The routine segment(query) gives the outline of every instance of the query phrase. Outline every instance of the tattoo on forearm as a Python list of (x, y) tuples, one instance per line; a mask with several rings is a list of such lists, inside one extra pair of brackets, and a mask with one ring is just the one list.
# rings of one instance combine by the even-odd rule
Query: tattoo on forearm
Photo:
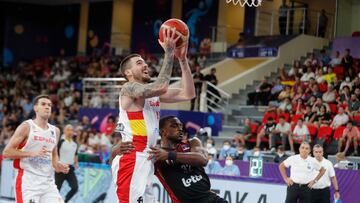
[(144, 97), (146, 98), (155, 96), (159, 96), (165, 86), (169, 85), (171, 75), (173, 66), (174, 54), (174, 50), (172, 47), (169, 52), (169, 50), (165, 52), (164, 62), (158, 77), (155, 81), (155, 82), (148, 84), (142, 84), (135, 82), (129, 82), (123, 85), (123, 86), (120, 93), (121, 96), (127, 96), (135, 98), (140, 97)]

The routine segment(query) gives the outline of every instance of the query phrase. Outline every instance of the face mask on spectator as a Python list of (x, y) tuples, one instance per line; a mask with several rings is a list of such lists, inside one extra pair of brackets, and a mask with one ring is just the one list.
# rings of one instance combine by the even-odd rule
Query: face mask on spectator
[(212, 144), (211, 143), (207, 143), (206, 147), (209, 148), (213, 147), (212, 146)]
[(323, 72), (327, 72), (327, 67), (323, 67)]
[(212, 164), (213, 162), (212, 158), (211, 160), (210, 158), (208, 161), (208, 164)]
[(350, 78), (348, 77), (346, 77), (346, 82), (350, 82)]
[(255, 151), (253, 154), (253, 156), (259, 156), (260, 155), (260, 151)]
[(225, 163), (228, 167), (229, 166), (233, 165), (233, 160), (226, 160)]
[(223, 149), (226, 150), (230, 149), (230, 145), (227, 145), (227, 144), (223, 146)]

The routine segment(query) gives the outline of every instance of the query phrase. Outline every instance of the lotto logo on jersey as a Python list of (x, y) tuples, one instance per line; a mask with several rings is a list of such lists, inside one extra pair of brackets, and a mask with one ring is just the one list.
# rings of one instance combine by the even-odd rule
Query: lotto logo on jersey
[(192, 183), (195, 183), (200, 181), (200, 179), (201, 181), (203, 177), (200, 175), (193, 175), (195, 176), (190, 176), (188, 179), (182, 178), (182, 181), (185, 187), (190, 187)]

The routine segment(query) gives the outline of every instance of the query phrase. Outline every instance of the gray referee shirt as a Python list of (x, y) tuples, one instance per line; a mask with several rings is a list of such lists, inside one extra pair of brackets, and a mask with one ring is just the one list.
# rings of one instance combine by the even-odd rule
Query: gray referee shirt
[(59, 141), (58, 148), (59, 160), (60, 162), (65, 164), (74, 165), (74, 158), (76, 154), (77, 156), (77, 143), (76, 143), (71, 139), (70, 141), (64, 140), (66, 139), (62, 139)]

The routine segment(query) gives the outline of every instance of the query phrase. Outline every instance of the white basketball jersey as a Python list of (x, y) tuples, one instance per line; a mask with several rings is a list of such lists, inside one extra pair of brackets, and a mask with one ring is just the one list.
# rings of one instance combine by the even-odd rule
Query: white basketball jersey
[(18, 147), (23, 151), (37, 151), (41, 150), (44, 146), (51, 151), (47, 157), (31, 157), (19, 159), (14, 159), (14, 168), (21, 169), (28, 172), (41, 176), (53, 176), (54, 172), (52, 164), (52, 151), (57, 144), (56, 133), (56, 127), (48, 123), (48, 129), (45, 130), (37, 126), (31, 119), (26, 121), (29, 124), (30, 128), (29, 134), (27, 140), (25, 144)]
[(119, 119), (116, 131), (121, 132), (122, 137), (122, 141), (132, 141), (136, 151), (144, 151), (150, 147), (155, 146), (159, 133), (160, 106), (160, 101), (159, 97), (154, 97), (145, 99), (145, 103), (142, 111), (132, 112), (126, 111), (122, 109), (121, 104), (121, 98), (120, 96), (119, 109)]

